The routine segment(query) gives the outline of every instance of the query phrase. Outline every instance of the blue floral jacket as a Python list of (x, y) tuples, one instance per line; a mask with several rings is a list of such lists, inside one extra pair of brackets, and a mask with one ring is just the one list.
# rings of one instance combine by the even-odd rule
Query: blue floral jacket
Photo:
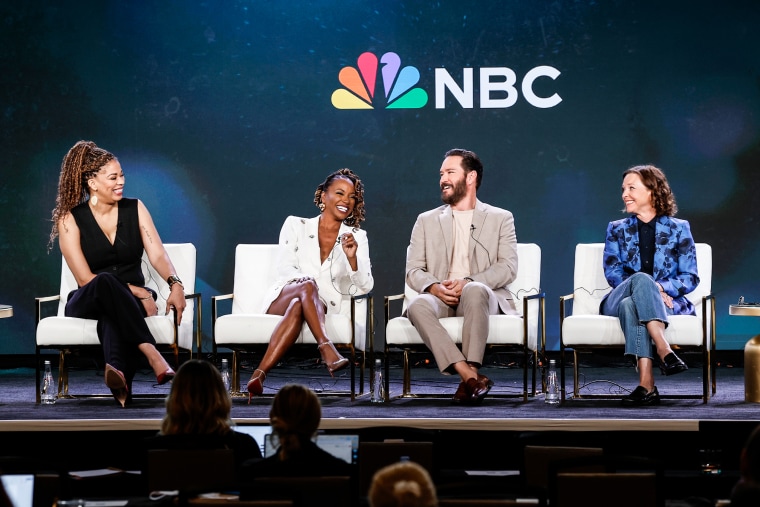
[[(697, 267), (696, 250), (688, 221), (665, 216), (656, 217), (655, 248), (653, 277), (673, 299), (673, 315), (686, 314), (695, 315), (693, 304), (684, 296), (694, 290), (699, 283)], [(607, 228), (603, 264), (606, 279), (612, 288), (616, 287), (630, 276), (641, 270), (641, 260), (638, 246), (639, 240), (637, 221), (635, 215), (627, 218), (610, 222)]]

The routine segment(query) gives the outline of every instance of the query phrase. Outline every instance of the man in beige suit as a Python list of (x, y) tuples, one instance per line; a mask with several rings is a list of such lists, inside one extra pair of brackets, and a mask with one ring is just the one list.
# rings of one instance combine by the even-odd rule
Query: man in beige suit
[[(453, 399), (454, 403), (473, 404), (482, 401), (494, 382), (477, 372), (482, 363), (489, 326), (489, 314), (517, 314), (511, 295), (506, 287), (516, 276), (518, 263), (513, 215), (509, 211), (491, 206), (478, 200), (475, 194), (482, 181), (483, 167), (477, 155), (469, 150), (453, 149), (447, 152), (440, 170), (441, 197), (445, 205), (419, 215), (412, 231), (406, 269), (406, 283), (419, 294), (409, 304), (407, 315), (434, 356), (440, 370), (444, 374), (459, 374), (461, 381)], [(437, 319), (463, 315), (462, 346), (460, 350)]]

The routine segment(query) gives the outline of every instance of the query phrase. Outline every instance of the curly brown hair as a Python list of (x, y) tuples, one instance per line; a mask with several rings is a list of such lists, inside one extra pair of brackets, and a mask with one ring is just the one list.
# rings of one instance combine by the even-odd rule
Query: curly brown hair
[(53, 223), (48, 245), (49, 252), (58, 233), (58, 222), (76, 206), (89, 198), (89, 189), (87, 183), (104, 165), (116, 158), (113, 154), (99, 147), (92, 141), (80, 140), (70, 149), (63, 159), (60, 172), (58, 190), (55, 207), (52, 211), (52, 219)]
[(657, 216), (675, 216), (678, 210), (676, 203), (675, 197), (663, 171), (653, 165), (640, 165), (631, 167), (623, 172), (623, 179), (627, 175), (633, 173), (638, 174), (644, 186), (652, 192), (652, 203)]
[(347, 225), (353, 227), (360, 228), (362, 223), (365, 219), (364, 188), (360, 178), (354, 172), (347, 168), (342, 168), (328, 175), (324, 182), (319, 185), (316, 190), (314, 196), (314, 202), (317, 207), (320, 205), (323, 191), (325, 191), (332, 183), (336, 178), (345, 178), (349, 180), (354, 184), (355, 190), (355, 196), (356, 200), (353, 212), (343, 222)]

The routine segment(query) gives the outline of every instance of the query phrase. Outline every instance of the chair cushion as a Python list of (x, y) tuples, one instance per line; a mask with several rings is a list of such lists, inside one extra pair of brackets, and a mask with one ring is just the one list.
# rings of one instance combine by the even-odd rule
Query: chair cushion
[[(494, 315), (489, 318), (489, 336), (487, 340), (488, 345), (503, 344), (523, 345), (523, 319), (519, 316)], [(389, 345), (424, 345), (423, 341), (416, 329), (406, 317), (397, 317), (390, 320), (386, 327), (386, 340)], [(462, 344), (463, 317), (447, 317), (438, 319), (453, 341), (458, 344)], [(536, 338), (534, 334), (529, 340), (528, 346), (531, 350), (535, 350)]]
[[(227, 314), (217, 318), (215, 326), (215, 336), (216, 344), (221, 346), (230, 345), (261, 344), (268, 344), (272, 333), (281, 319), (279, 315), (257, 314)], [(349, 344), (351, 340), (351, 327), (350, 319), (340, 314), (328, 314), (325, 319), (325, 324), (328, 336), (335, 344)], [(295, 343), (316, 343), (315, 337), (305, 324)]]
[[(563, 323), (563, 343), (569, 347), (585, 345), (586, 346), (623, 346), (625, 342), (619, 319), (615, 317), (598, 315), (577, 315), (565, 319)], [(678, 315), (669, 317), (670, 322), (666, 332), (666, 339), (671, 345), (688, 346), (701, 346), (703, 341), (701, 319), (691, 316)]]
[[(37, 346), (49, 346), (53, 347), (68, 346), (100, 345), (97, 334), (97, 321), (79, 318), (51, 316), (41, 320), (36, 331)], [(167, 316), (162, 315), (145, 318), (146, 323), (157, 344), (162, 345), (170, 345), (174, 343), (173, 319), (171, 314)], [(190, 349), (192, 345), (192, 321), (183, 319), (179, 334), (179, 346), (184, 349)]]

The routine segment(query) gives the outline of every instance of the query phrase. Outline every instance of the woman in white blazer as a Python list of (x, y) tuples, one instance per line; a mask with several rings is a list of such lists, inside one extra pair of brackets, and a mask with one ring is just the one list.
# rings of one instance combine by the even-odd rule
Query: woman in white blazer
[(325, 314), (332, 313), (350, 314), (350, 296), (365, 294), (372, 290), (374, 282), (372, 275), (367, 234), (359, 228), (365, 218), (363, 187), (360, 178), (349, 169), (341, 169), (332, 173), (316, 188), (314, 202), (320, 210), (319, 216), (309, 219), (291, 216), (285, 220), (279, 238), (280, 251), (277, 282), (269, 290), (262, 310), (266, 313), (283, 316), (272, 334), (267, 351), (247, 384), (249, 399), (262, 394), (266, 375), (281, 359), (296, 340), (305, 321), (317, 341), (320, 354), (330, 374), (348, 366), (349, 360), (341, 356), (327, 335), (325, 325)]

